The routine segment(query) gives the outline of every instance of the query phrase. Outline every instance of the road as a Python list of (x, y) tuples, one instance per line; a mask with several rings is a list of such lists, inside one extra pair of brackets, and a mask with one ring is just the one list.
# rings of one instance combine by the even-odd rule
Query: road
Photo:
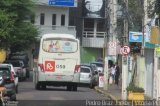
[[(21, 82), (19, 82), (19, 91), (17, 95), (18, 106), (52, 106), (88, 106), (86, 105), (90, 106), (90, 103), (94, 103), (96, 101), (108, 100), (110, 98), (105, 97), (104, 95), (97, 92), (93, 89), (91, 89), (87, 87), (78, 87), (78, 90), (76, 91), (66, 91), (66, 87), (48, 87), (48, 85), (46, 90), (35, 90), (32, 81), (32, 76), (31, 78), (25, 81)], [(68, 102), (68, 105), (67, 104)]]

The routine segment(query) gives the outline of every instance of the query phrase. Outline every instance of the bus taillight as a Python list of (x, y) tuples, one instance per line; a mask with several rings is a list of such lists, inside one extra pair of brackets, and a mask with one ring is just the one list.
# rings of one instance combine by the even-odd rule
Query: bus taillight
[(75, 72), (80, 72), (80, 65), (76, 65), (75, 68), (74, 72), (77, 73)]
[(41, 64), (39, 63), (38, 65), (40, 68), (42, 72), (44, 72), (44, 68), (43, 64)]

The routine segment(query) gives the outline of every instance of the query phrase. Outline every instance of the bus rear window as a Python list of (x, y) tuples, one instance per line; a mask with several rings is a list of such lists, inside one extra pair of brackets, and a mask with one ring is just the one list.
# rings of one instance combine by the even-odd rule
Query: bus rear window
[(43, 40), (43, 42), (42, 48), (45, 52), (54, 53), (61, 53), (59, 52), (65, 53), (69, 53), (76, 52), (78, 48), (78, 45), (76, 40), (68, 39), (47, 39)]

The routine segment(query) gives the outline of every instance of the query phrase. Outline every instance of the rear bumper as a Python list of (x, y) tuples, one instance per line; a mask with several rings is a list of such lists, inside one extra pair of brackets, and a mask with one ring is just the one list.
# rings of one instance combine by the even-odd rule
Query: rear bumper
[(84, 79), (80, 79), (80, 83), (84, 83), (88, 84), (91, 83), (91, 80)]
[(5, 84), (6, 92), (5, 91), (5, 96), (11, 96), (16, 94), (15, 88), (15, 84), (13, 83), (9, 83), (11, 84)]
[(34, 74), (38, 74), (34, 76), (38, 78), (38, 82), (44, 82), (42, 81), (49, 82), (59, 82), (57, 83), (61, 82), (65, 82), (78, 83), (80, 82), (80, 73), (75, 73), (71, 75), (56, 75), (51, 73), (47, 73), (39, 72), (38, 73), (34, 73)]
[(74, 84), (78, 84), (79, 83), (71, 82), (64, 82), (50, 81), (41, 81), (37, 83), (41, 85), (55, 86), (66, 86)]

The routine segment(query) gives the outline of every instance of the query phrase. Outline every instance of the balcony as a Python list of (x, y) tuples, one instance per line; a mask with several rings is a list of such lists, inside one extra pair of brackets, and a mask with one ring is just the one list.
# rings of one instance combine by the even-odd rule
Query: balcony
[(41, 36), (44, 34), (49, 33), (60, 33), (71, 34), (75, 36), (76, 36), (76, 31), (75, 26), (53, 26), (39, 25), (34, 25), (39, 29), (40, 33), (40, 37)]
[(104, 39), (106, 35), (106, 33), (105, 32), (101, 32), (87, 31), (83, 31), (82, 44), (83, 47), (87, 47), (98, 48), (103, 48), (104, 46)]

